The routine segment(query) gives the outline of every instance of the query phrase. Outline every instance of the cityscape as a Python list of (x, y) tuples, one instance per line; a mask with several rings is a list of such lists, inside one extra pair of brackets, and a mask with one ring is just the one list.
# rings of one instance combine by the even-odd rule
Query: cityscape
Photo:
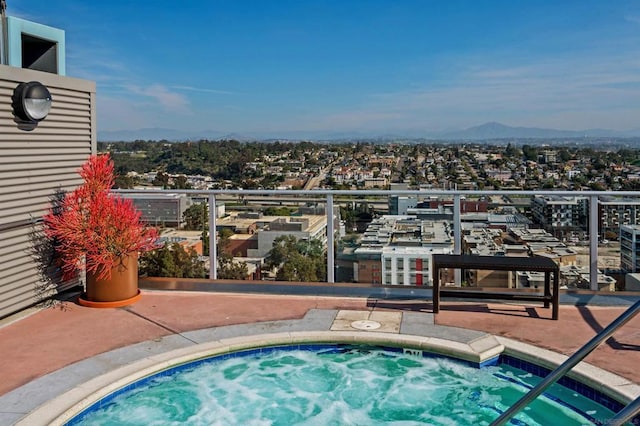
[[(561, 288), (590, 289), (589, 246), (589, 191), (634, 191), (640, 184), (639, 150), (628, 147), (628, 140), (552, 143), (547, 141), (511, 140), (499, 144), (470, 142), (448, 143), (378, 143), (361, 141), (349, 143), (201, 141), (172, 143), (148, 141), (100, 143), (99, 149), (112, 155), (121, 174), (117, 181), (121, 190), (134, 189), (139, 193), (124, 195), (132, 198), (148, 223), (167, 227), (164, 239), (191, 248), (204, 259), (202, 264), (193, 260), (191, 266), (198, 272), (183, 272), (185, 277), (206, 276), (208, 267), (206, 197), (179, 192), (183, 190), (281, 190), (278, 196), (219, 196), (216, 206), (217, 230), (220, 240), (218, 254), (225, 254), (216, 271), (218, 278), (301, 281), (326, 281), (324, 267), (316, 265), (309, 276), (281, 270), (285, 267), (302, 270), (307, 263), (315, 262), (299, 243), (288, 246), (290, 256), (273, 260), (277, 242), (288, 236), (296, 242), (316, 241), (319, 264), (326, 264), (328, 218), (323, 197), (306, 200), (286, 195), (288, 190), (357, 190), (419, 191), (411, 196), (362, 197), (348, 196), (336, 200), (336, 228), (339, 234), (336, 256), (337, 282), (358, 282), (385, 285), (431, 285), (431, 255), (453, 252), (453, 197), (434, 195), (434, 191), (498, 191), (494, 196), (468, 194), (461, 203), (462, 253), (502, 256), (548, 256), (561, 266)], [(612, 195), (599, 196), (598, 213), (598, 291), (613, 291), (639, 289), (634, 280), (638, 254), (633, 247), (640, 232), (640, 212), (637, 198)], [(538, 287), (542, 274), (523, 273), (489, 279), (471, 276), (456, 285), (511, 288)], [(499, 196), (499, 191), (524, 191), (583, 191), (580, 196), (520, 195)], [(155, 189), (174, 193), (143, 193)], [(158, 275), (158, 269), (146, 272)]]
[(640, 234), (640, 61), (640, 6), (628, 1), (444, 2), (366, 0), (284, 2), (201, 0), (175, 2), (0, 1), (0, 349), (0, 425), (168, 424), (247, 425), (492, 425), (640, 425)]

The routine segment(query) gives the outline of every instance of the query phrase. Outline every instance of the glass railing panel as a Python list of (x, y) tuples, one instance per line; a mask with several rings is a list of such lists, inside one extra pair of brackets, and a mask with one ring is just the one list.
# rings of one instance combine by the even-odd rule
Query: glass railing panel
[(603, 291), (640, 291), (640, 280), (635, 273), (640, 271), (638, 259), (640, 255), (640, 196), (618, 196), (611, 193), (607, 195), (599, 197), (599, 211), (598, 215), (599, 229), (597, 248), (597, 263), (599, 272), (598, 281), (598, 290)]
[(218, 238), (217, 249), (217, 279), (273, 280), (303, 282), (327, 282), (327, 256), (328, 248), (326, 198), (322, 195), (307, 195), (293, 194), (283, 191), (277, 194), (242, 194), (216, 195), (216, 203), (224, 208), (216, 219), (216, 225)]
[[(176, 214), (163, 210), (162, 215), (150, 219), (149, 223), (177, 231), (206, 232), (214, 221), (218, 238), (214, 259), (220, 279), (272, 280), (285, 278), (302, 282), (357, 283), (378, 285), (431, 286), (431, 254), (436, 253), (461, 253), (495, 256), (548, 256), (561, 266), (561, 287), (567, 290), (640, 291), (631, 275), (640, 263), (640, 206), (639, 193), (620, 194), (588, 192), (395, 190), (369, 189), (371, 190), (336, 191), (257, 190), (183, 191), (191, 210), (194, 205), (211, 203), (210, 198), (215, 197), (215, 221), (197, 220), (208, 213), (197, 209), (177, 224), (169, 223)], [(534, 273), (493, 273), (467, 271), (454, 273), (445, 282), (453, 286), (523, 288), (540, 288), (541, 277)], [(309, 269), (316, 251), (323, 263), (322, 273), (302, 277), (278, 271), (293, 264), (282, 260), (280, 269), (267, 259), (276, 238), (284, 235), (293, 235), (297, 244), (286, 249), (302, 255), (301, 269)], [(207, 241), (202, 241), (202, 260), (209, 261)], [(560, 212), (547, 211), (561, 199)], [(327, 214), (327, 204), (333, 205), (333, 214)]]

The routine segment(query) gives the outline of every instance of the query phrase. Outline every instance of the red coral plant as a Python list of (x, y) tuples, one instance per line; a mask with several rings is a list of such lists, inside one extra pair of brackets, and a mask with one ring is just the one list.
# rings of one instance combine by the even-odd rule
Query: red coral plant
[(154, 249), (158, 237), (156, 229), (144, 226), (140, 221), (140, 213), (134, 206), (132, 200), (120, 197), (110, 191), (114, 182), (114, 164), (108, 154), (91, 156), (78, 172), (85, 182), (73, 191), (66, 194), (60, 205), (53, 208), (43, 218), (45, 235), (53, 241), (62, 263), (63, 279), (71, 279), (84, 268), (99, 279), (111, 279), (111, 269), (122, 263), (122, 259), (128, 255)]

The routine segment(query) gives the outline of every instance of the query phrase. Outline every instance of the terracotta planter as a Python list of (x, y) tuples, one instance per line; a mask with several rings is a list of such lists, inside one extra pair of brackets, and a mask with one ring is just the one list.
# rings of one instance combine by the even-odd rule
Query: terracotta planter
[(81, 305), (95, 307), (114, 307), (125, 306), (136, 302), (140, 297), (140, 292), (138, 288), (138, 258), (137, 253), (134, 253), (122, 258), (120, 263), (112, 268), (111, 273), (111, 278), (107, 280), (103, 279), (99, 279), (93, 274), (87, 272), (86, 281), (86, 293), (80, 298), (79, 302)]

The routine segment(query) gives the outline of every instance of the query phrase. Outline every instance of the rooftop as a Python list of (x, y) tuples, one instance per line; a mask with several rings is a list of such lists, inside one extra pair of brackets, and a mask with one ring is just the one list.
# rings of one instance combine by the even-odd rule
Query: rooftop
[[(403, 323), (391, 332), (402, 335), (433, 335), (454, 340), (472, 330), (533, 345), (569, 356), (623, 312), (627, 306), (613, 306), (564, 304), (560, 307), (560, 321), (550, 321), (551, 310), (531, 305), (515, 304), (443, 302), (440, 313), (433, 315), (430, 300), (388, 300), (375, 298), (337, 297), (144, 290), (142, 299), (134, 305), (117, 309), (97, 309), (82, 307), (70, 299), (53, 308), (31, 309), (0, 323), (0, 339), (3, 343), (3, 362), (0, 368), (0, 424), (12, 424), (30, 410), (77, 385), (78, 376), (67, 372), (72, 368), (80, 369), (82, 375), (103, 373), (116, 367), (118, 362), (138, 360), (158, 351), (166, 351), (201, 342), (193, 337), (197, 335), (204, 341), (237, 336), (300, 330), (298, 326), (310, 313), (321, 312), (335, 323), (338, 312), (350, 311), (380, 315), (384, 312), (395, 312)], [(586, 358), (586, 362), (628, 379), (632, 387), (640, 382), (640, 371), (636, 368), (640, 361), (640, 318), (634, 318)], [(585, 297), (595, 302), (606, 298), (595, 295)], [(316, 324), (319, 330), (332, 331), (328, 327)], [(92, 365), (90, 373), (81, 369)]]

